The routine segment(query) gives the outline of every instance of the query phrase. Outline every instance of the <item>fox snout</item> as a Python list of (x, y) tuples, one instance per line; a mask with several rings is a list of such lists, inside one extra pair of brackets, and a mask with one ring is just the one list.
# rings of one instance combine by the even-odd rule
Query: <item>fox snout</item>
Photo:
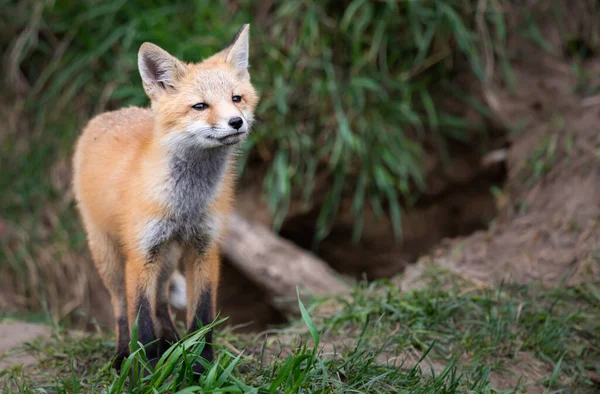
[(243, 126), (243, 122), (244, 123), (242, 118), (238, 116), (231, 118), (228, 123), (233, 129), (238, 130)]
[(224, 144), (229, 145), (235, 144), (242, 141), (246, 134), (248, 129), (244, 124), (244, 120), (240, 116), (236, 116), (229, 119), (228, 124), (230, 126), (229, 133), (224, 136), (219, 138), (219, 141)]

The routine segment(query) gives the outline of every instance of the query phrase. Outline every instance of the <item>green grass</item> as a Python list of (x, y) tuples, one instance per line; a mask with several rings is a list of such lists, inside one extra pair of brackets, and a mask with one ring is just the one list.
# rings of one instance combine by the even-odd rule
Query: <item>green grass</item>
[(552, 169), (556, 159), (556, 154), (558, 135), (556, 134), (544, 138), (540, 144), (532, 149), (527, 160), (525, 172), (528, 173), (524, 176), (526, 177), (525, 184), (529, 186), (533, 185)]
[(301, 304), (302, 318), (288, 326), (275, 329), (264, 335), (239, 334), (217, 326), (218, 357), (197, 383), (191, 383), (191, 365), (204, 346), (202, 329), (171, 348), (147, 377), (140, 373), (148, 365), (143, 350), (137, 346), (123, 367), (137, 370), (134, 379), (127, 374), (117, 375), (110, 367), (113, 343), (110, 337), (90, 336), (79, 339), (58, 330), (52, 340), (26, 345), (25, 350), (43, 360), (36, 366), (21, 370), (17, 368), (1, 372), (0, 388), (7, 392), (32, 392), (42, 390), (61, 393), (126, 392), (139, 393), (198, 392), (295, 393), (299, 392), (332, 393), (479, 393), (574, 392), (594, 392), (599, 382), (593, 378), (600, 372), (600, 290), (596, 285), (544, 289), (534, 286), (505, 285), (498, 288), (480, 288), (442, 272), (431, 272), (432, 280), (424, 291), (402, 292), (390, 281), (359, 285), (350, 296), (316, 301), (307, 309)]

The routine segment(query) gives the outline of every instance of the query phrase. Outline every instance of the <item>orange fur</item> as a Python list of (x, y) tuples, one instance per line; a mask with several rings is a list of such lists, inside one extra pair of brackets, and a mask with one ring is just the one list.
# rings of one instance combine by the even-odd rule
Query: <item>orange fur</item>
[[(151, 99), (151, 108), (130, 107), (99, 115), (90, 121), (77, 142), (74, 157), (74, 190), (92, 254), (101, 276), (109, 291), (116, 319), (119, 351), (123, 354), (125, 337), (121, 319), (127, 317), (129, 329), (143, 308), (141, 300), (148, 301), (151, 315), (150, 327), (158, 334), (168, 331), (169, 320), (163, 319), (167, 288), (164, 282), (175, 268), (171, 260), (182, 255), (184, 259), (188, 291), (188, 325), (194, 321), (195, 309), (205, 289), (210, 288), (212, 312), (216, 310), (216, 292), (219, 279), (219, 241), (233, 203), (234, 177), (234, 164), (229, 155), (221, 178), (203, 209), (217, 233), (208, 235), (209, 243), (203, 252), (183, 238), (174, 236), (165, 241), (161, 239), (162, 232), (153, 227), (155, 223), (178, 215), (169, 191), (174, 183), (171, 160), (179, 151), (193, 145), (196, 137), (200, 147), (210, 154), (211, 149), (221, 149), (220, 144), (238, 143), (240, 130), (228, 130), (234, 116), (238, 116), (250, 125), (258, 97), (247, 76), (244, 59), (247, 54), (248, 27), (244, 26), (231, 46), (198, 64), (184, 64), (152, 44), (144, 44), (140, 50), (140, 70), (146, 91)], [(208, 108), (199, 111), (192, 107), (197, 103), (208, 103)], [(156, 246), (157, 253), (147, 248), (156, 238), (161, 240)], [(232, 101), (232, 95), (240, 95), (241, 102)]]

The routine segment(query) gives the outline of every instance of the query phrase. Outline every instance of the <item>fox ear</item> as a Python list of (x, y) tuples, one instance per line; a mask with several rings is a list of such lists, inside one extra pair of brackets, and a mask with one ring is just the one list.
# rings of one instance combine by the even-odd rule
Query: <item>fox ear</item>
[(158, 94), (175, 90), (175, 83), (186, 73), (185, 65), (176, 58), (156, 45), (147, 42), (142, 44), (138, 53), (138, 67), (143, 83), (144, 89), (150, 98), (154, 98)]
[(248, 68), (249, 66), (249, 24), (244, 24), (235, 36), (229, 46), (226, 58), (226, 62), (230, 65), (235, 68), (240, 77), (249, 78)]

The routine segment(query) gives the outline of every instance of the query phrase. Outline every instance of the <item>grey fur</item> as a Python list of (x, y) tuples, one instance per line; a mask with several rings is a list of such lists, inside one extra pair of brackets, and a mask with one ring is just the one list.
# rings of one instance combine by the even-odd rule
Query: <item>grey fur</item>
[(170, 174), (170, 183), (167, 189), (169, 210), (172, 214), (167, 217), (154, 219), (145, 226), (142, 247), (147, 255), (149, 262), (153, 261), (163, 247), (172, 240), (195, 247), (198, 253), (203, 253), (214, 239), (219, 229), (220, 224), (217, 218), (209, 217), (206, 210), (211, 201), (216, 197), (223, 178), (231, 148), (226, 146), (207, 149), (202, 149), (198, 147), (187, 146), (186, 148), (173, 151), (169, 160)]

